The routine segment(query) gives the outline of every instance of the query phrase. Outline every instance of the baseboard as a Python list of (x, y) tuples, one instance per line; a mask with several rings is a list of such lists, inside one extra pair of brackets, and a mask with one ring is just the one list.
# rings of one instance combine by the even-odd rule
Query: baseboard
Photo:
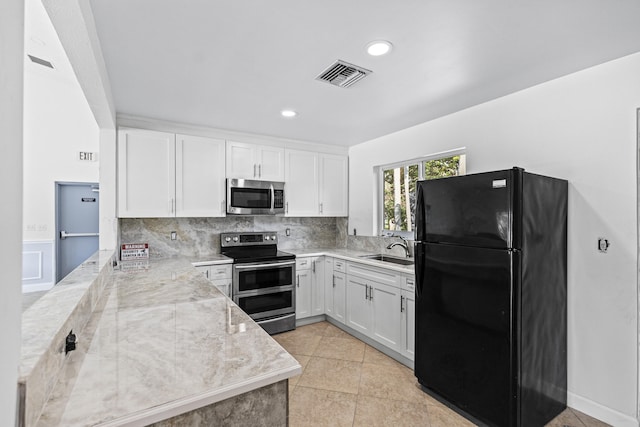
[(578, 395), (570, 392), (568, 392), (567, 401), (568, 406), (606, 423), (616, 427), (639, 427), (639, 422), (637, 418), (627, 415)]

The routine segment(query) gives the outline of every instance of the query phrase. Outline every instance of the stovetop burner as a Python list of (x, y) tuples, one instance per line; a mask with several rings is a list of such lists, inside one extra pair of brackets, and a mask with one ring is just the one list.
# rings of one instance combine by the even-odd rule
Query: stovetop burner
[(277, 233), (273, 232), (249, 232), (247, 233), (221, 233), (221, 253), (233, 259), (235, 263), (270, 262), (295, 259), (295, 255), (277, 250)]

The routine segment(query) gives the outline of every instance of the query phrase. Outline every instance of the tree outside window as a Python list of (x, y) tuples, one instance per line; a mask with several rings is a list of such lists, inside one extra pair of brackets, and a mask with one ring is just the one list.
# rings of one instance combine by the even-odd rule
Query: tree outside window
[(391, 231), (412, 232), (415, 228), (415, 204), (416, 184), (417, 180), (434, 179), (464, 174), (465, 159), (463, 154), (448, 157), (414, 162), (391, 168), (382, 168), (383, 192), (383, 218), (382, 231)]

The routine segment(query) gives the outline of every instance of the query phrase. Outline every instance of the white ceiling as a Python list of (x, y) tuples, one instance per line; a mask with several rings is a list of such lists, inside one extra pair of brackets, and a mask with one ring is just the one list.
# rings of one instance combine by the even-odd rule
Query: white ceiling
[[(291, 0), (92, 0), (91, 3), (118, 113), (301, 140), (349, 146), (433, 119), (587, 67), (640, 51), (640, 2), (636, 0), (340, 0), (311, 1)], [(316, 81), (315, 77), (338, 58), (369, 69), (374, 73), (349, 88), (340, 88)], [(369, 57), (364, 50), (367, 43), (378, 38), (391, 41), (395, 49), (385, 57)], [(300, 113), (295, 119), (282, 119), (278, 112), (287, 107)]]

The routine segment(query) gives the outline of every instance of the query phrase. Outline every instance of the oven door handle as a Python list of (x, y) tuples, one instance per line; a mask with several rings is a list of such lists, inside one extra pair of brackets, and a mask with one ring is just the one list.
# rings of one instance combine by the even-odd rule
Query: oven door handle
[(295, 265), (295, 260), (290, 261), (280, 262), (273, 263), (253, 264), (237, 264), (233, 267), (238, 270), (256, 269), (265, 268), (279, 267)]

